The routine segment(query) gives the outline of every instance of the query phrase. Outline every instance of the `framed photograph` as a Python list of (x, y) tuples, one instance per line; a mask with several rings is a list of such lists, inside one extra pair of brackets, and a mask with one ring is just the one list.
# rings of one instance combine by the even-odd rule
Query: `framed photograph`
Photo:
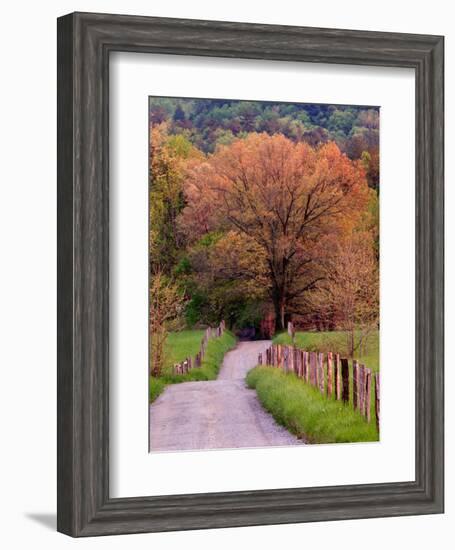
[(443, 37), (434, 36), (82, 13), (74, 13), (58, 19), (58, 530), (72, 537), (437, 513), (443, 513), (443, 122)]

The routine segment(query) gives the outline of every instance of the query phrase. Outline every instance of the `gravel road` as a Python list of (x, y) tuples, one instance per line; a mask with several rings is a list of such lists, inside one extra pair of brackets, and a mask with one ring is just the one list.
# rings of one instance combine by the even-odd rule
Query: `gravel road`
[(271, 415), (264, 411), (258, 400), (255, 390), (248, 389), (245, 380), (246, 373), (257, 364), (257, 355), (271, 345), (269, 341), (239, 342), (235, 349), (227, 353), (217, 380), (200, 382), (187, 382), (168, 386), (165, 390), (150, 407), (150, 451), (161, 451), (254, 447), (294, 445), (303, 443), (276, 423)]

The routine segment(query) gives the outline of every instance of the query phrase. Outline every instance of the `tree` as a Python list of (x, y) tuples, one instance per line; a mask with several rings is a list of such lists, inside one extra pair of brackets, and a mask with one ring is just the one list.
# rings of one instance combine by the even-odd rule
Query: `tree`
[(370, 151), (363, 151), (361, 155), (361, 159), (364, 166), (369, 186), (376, 190), (380, 189), (379, 188), (379, 171), (380, 167), (379, 160), (379, 152), (378, 147)]
[(174, 122), (182, 122), (186, 120), (186, 116), (184, 111), (180, 104), (176, 107), (173, 117)]
[(151, 109), (150, 110), (150, 120), (151, 124), (160, 124), (164, 122), (169, 118), (169, 114), (165, 107), (161, 105), (152, 105)]
[[(207, 225), (233, 229), (246, 240), (255, 243), (263, 255), (266, 275), (266, 289), (273, 304), (279, 328), (284, 329), (293, 305), (322, 279), (317, 253), (319, 240), (326, 234), (340, 234), (355, 223), (368, 198), (368, 189), (362, 164), (350, 161), (333, 142), (314, 149), (305, 143), (294, 143), (282, 135), (251, 134), (245, 139), (237, 140), (228, 146), (221, 147), (204, 163), (194, 165), (188, 173), (187, 187), (192, 190), (187, 195), (188, 204), (183, 213), (183, 219), (191, 219), (199, 211), (206, 195), (210, 196), (211, 208), (204, 211)], [(248, 258), (252, 262), (257, 262), (257, 256)]]
[(164, 363), (164, 345), (168, 332), (169, 324), (177, 319), (183, 313), (184, 298), (177, 285), (173, 282), (160, 271), (156, 271), (150, 278), (149, 290), (150, 300), (150, 363), (150, 373), (155, 376), (161, 376)]
[(150, 261), (152, 271), (159, 269), (169, 273), (171, 268), (175, 265), (180, 245), (177, 223), (178, 216), (185, 206), (185, 198), (183, 188), (183, 176), (185, 163), (195, 159), (201, 159), (204, 155), (197, 151), (184, 135), (168, 136), (166, 123), (160, 125), (152, 126), (150, 134), (150, 191), (149, 195)]
[(314, 308), (323, 315), (328, 315), (335, 318), (336, 327), (347, 332), (348, 336), (348, 350), (351, 358), (357, 349), (361, 348), (365, 340), (373, 329), (377, 329), (379, 317), (379, 287), (378, 264), (374, 252), (373, 237), (370, 231), (354, 231), (344, 239), (325, 239), (323, 245), (328, 252), (321, 267), (323, 276), (318, 286), (310, 295), (310, 300)]

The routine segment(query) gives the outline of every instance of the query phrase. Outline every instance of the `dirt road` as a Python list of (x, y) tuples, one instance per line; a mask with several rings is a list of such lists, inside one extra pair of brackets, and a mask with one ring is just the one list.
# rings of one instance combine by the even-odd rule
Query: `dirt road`
[(163, 393), (150, 407), (150, 451), (161, 451), (251, 447), (297, 445), (303, 443), (284, 428), (276, 424), (272, 416), (265, 412), (259, 402), (255, 391), (247, 388), (245, 378), (248, 371), (257, 364), (257, 355), (271, 344), (267, 341), (239, 342), (237, 347), (226, 355), (217, 380), (201, 382), (188, 382), (168, 386)]

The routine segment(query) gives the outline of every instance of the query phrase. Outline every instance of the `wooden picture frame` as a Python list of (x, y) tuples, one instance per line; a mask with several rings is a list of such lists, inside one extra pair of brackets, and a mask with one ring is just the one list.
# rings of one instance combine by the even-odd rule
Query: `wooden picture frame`
[[(58, 19), (58, 531), (73, 536), (84, 536), (210, 528), (437, 513), (443, 512), (443, 193), (443, 37), (435, 36), (327, 29), (82, 13), (74, 13)], [(109, 170), (108, 153), (109, 53), (115, 51), (126, 51), (205, 56), (414, 68), (416, 87), (416, 349), (415, 423), (416, 427), (415, 481), (359, 485), (130, 498), (109, 498), (109, 276)]]

